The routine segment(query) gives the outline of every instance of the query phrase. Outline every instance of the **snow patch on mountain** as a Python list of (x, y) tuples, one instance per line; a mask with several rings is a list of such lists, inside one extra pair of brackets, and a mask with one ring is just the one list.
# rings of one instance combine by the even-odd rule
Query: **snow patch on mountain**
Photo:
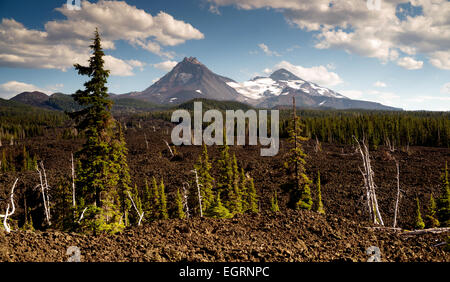
[[(256, 100), (264, 98), (289, 94), (292, 91), (301, 91), (312, 96), (323, 96), (337, 98), (346, 98), (346, 97), (329, 89), (322, 87), (310, 82), (305, 81), (296, 77), (293, 75), (288, 75), (285, 70), (284, 72), (279, 71), (274, 73), (271, 77), (256, 77), (251, 80), (239, 83), (237, 82), (227, 82), (228, 85), (233, 88), (239, 93), (248, 98), (254, 99)], [(278, 79), (275, 77), (280, 77), (284, 78), (288, 77), (295, 78), (290, 80)]]

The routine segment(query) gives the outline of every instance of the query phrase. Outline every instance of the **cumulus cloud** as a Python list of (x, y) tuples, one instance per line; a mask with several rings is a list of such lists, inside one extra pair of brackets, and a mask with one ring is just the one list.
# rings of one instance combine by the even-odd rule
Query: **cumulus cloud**
[(271, 50), (270, 50), (268, 46), (266, 44), (262, 43), (258, 44), (258, 46), (266, 55), (271, 56), (279, 56), (281, 55), (276, 52)]
[[(75, 63), (87, 62), (89, 55), (88, 49), (94, 29), (98, 26), (102, 39), (102, 45), (104, 49), (114, 49), (116, 40), (123, 40), (135, 46), (164, 57), (174, 57), (172, 52), (163, 51), (163, 46), (174, 46), (193, 39), (201, 39), (205, 36), (190, 24), (175, 19), (169, 14), (160, 11), (155, 17), (141, 9), (121, 1), (100, 1), (94, 4), (83, 0), (81, 10), (68, 10), (65, 4), (55, 10), (66, 16), (61, 20), (55, 20), (45, 23), (43, 31), (26, 28), (23, 24), (12, 19), (2, 19), (0, 26), (0, 66), (14, 67), (58, 69), (65, 71)], [(107, 66), (111, 68), (111, 75), (129, 76), (133, 74), (133, 68), (143, 68), (144, 63), (134, 60), (126, 61), (110, 56), (105, 59)]]
[(7, 99), (11, 98), (18, 94), (22, 92), (28, 92), (37, 91), (42, 92), (48, 95), (52, 93), (52, 91), (42, 89), (36, 86), (35, 85), (17, 81), (9, 81), (0, 85), (0, 98)]
[(376, 81), (373, 85), (376, 87), (384, 87), (382, 88), (387, 87), (387, 84), (381, 81)]
[[(293, 0), (207, 0), (216, 7), (232, 5), (245, 10), (265, 8), (271, 8), (282, 13), (290, 24), (306, 31), (313, 31), (317, 40), (315, 47), (320, 49), (337, 48), (347, 51), (346, 52), (379, 59), (382, 63), (399, 60), (397, 64), (408, 69), (417, 69), (421, 64), (410, 56), (425, 55), (433, 66), (443, 69), (450, 69), (450, 23), (448, 15), (450, 14), (450, 1), (444, 0), (383, 0), (379, 10), (370, 10), (367, 6), (367, 1), (339, 0), (307, 0), (303, 1)], [(411, 5), (420, 9), (421, 13), (403, 14), (400, 18), (396, 14), (403, 5)], [(407, 54), (410, 58), (399, 58), (400, 53)]]
[(438, 68), (446, 70), (450, 70), (450, 53), (448, 50), (447, 52), (443, 51), (436, 51), (438, 52), (433, 52), (430, 56), (430, 63), (434, 66)]
[(294, 65), (286, 61), (282, 61), (274, 67), (274, 71), (275, 70), (283, 68), (291, 72), (297, 76), (308, 81), (316, 83), (320, 85), (329, 87), (337, 85), (343, 82), (337, 73), (329, 71), (326, 66), (314, 66), (309, 68), (298, 65)]
[(418, 61), (410, 57), (404, 57), (397, 60), (397, 65), (409, 70), (414, 70), (421, 69), (423, 65), (423, 61)]
[(175, 61), (167, 60), (169, 61), (160, 62), (162, 63), (153, 64), (154, 67), (161, 70), (167, 71), (171, 71), (177, 64), (177, 62)]
[(121, 76), (132, 76), (133, 74), (133, 68), (137, 65), (141, 65), (142, 67), (142, 63), (138, 61), (134, 60), (129, 61), (127, 62), (121, 59), (119, 59), (109, 55), (105, 55), (104, 59), (105, 61), (105, 69), (106, 69), (110, 70), (110, 74), (112, 75)]

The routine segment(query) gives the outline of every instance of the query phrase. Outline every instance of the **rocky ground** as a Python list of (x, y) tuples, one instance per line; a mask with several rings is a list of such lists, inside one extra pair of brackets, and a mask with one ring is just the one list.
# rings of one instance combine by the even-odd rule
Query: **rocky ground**
[(131, 261), (136, 262), (147, 261), (170, 262), (176, 261), (201, 262), (296, 262), (344, 261), (348, 262), (367, 261), (366, 249), (371, 246), (379, 247), (382, 261), (397, 262), (450, 261), (450, 253), (445, 251), (443, 245), (437, 246), (450, 234), (405, 236), (401, 233), (387, 230), (375, 230), (366, 228), (367, 223), (358, 223), (338, 216), (328, 215), (323, 216), (313, 212), (303, 211), (289, 211), (284, 213), (274, 214), (246, 215), (231, 219), (217, 219), (195, 218), (188, 220), (178, 220), (158, 221), (129, 229), (118, 235), (104, 235), (92, 236), (48, 230), (43, 232), (17, 231), (7, 234), (0, 231), (0, 261), (39, 262), (60, 262), (68, 260), (66, 253), (68, 246), (77, 246), (81, 252), (81, 261), (92, 262)]

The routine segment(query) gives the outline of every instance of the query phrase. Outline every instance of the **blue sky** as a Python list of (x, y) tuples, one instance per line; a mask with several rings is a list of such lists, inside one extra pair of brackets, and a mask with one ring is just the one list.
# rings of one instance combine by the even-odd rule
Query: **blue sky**
[(335, 90), (351, 98), (373, 101), (410, 110), (450, 110), (450, 6), (450, 2), (445, 0), (417, 0), (413, 1), (381, 0), (379, 8), (368, 5), (366, 0), (341, 1), (329, 0), (302, 1), (290, 0), (164, 0), (115, 2), (111, 1), (82, 1), (81, 10), (69, 10), (65, 1), (22, 1), (0, 0), (0, 97), (8, 98), (22, 91), (39, 90), (49, 94), (55, 92), (72, 93), (81, 87), (85, 78), (77, 75), (71, 66), (74, 63), (85, 63), (89, 51), (87, 47), (94, 27), (98, 26), (102, 35), (108, 63), (112, 72), (108, 85), (110, 92), (118, 94), (143, 90), (167, 72), (177, 62), (188, 56), (196, 57), (213, 71), (240, 82), (258, 75), (266, 75), (282, 66), (303, 78)]

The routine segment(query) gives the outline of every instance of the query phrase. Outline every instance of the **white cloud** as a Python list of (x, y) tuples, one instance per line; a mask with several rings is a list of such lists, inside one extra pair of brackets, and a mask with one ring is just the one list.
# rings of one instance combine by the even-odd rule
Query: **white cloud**
[(376, 81), (373, 85), (376, 87), (384, 87), (382, 88), (387, 87), (387, 84), (383, 82), (379, 81)]
[[(444, 0), (382, 0), (380, 10), (369, 10), (365, 0), (354, 1), (348, 0), (306, 0), (302, 1), (294, 0), (207, 0), (217, 7), (231, 5), (247, 10), (252, 9), (271, 8), (282, 13), (290, 24), (306, 31), (314, 31), (317, 40), (316, 47), (322, 49), (335, 48), (342, 49), (349, 53), (353, 53), (368, 57), (377, 58), (383, 63), (397, 60), (400, 52), (409, 56), (425, 55), (433, 66), (443, 69), (450, 69), (450, 23), (449, 19), (450, 9), (450, 1)], [(415, 6), (421, 6), (421, 14), (399, 18), (395, 15), (399, 4), (405, 4), (409, 2)], [(414, 63), (409, 59), (400, 59), (399, 64), (409, 67), (413, 66), (417, 69), (420, 63)]]
[(213, 5), (210, 5), (209, 7), (209, 11), (214, 14), (219, 15), (221, 15), (220, 11), (217, 6)]
[(258, 44), (258, 46), (266, 55), (271, 56), (279, 56), (281, 55), (276, 52), (271, 50), (270, 50), (268, 46), (266, 44), (262, 43)]
[(450, 51), (436, 51), (438, 52), (433, 52), (430, 56), (430, 63), (434, 66), (438, 68), (446, 70), (450, 70)]
[[(2, 19), (0, 26), (0, 66), (13, 67), (59, 69), (64, 71), (72, 67), (74, 63), (86, 63), (89, 56), (89, 45), (95, 28), (98, 27), (102, 38), (102, 45), (104, 49), (114, 49), (116, 40), (123, 40), (155, 54), (169, 58), (173, 57), (173, 52), (163, 51), (161, 46), (174, 46), (193, 39), (201, 39), (205, 36), (190, 24), (175, 19), (167, 13), (160, 12), (155, 16), (122, 1), (100, 1), (96, 3), (91, 3), (87, 1), (82, 1), (82, 9), (78, 11), (66, 9), (65, 5), (55, 10), (66, 16), (65, 20), (55, 20), (45, 23), (43, 31), (27, 28), (22, 24), (12, 19)], [(132, 75), (135, 67), (142, 68), (144, 63), (134, 60), (125, 61), (111, 56), (106, 60), (111, 69), (111, 75)]]
[(410, 57), (404, 57), (397, 60), (397, 65), (409, 70), (414, 70), (421, 69), (423, 65), (423, 61), (418, 61)]
[(171, 71), (177, 64), (177, 62), (176, 61), (172, 61), (168, 60), (169, 61), (160, 62), (162, 63), (153, 64), (154, 67), (161, 70), (167, 71)]
[(104, 59), (105, 61), (105, 69), (106, 69), (110, 70), (110, 74), (112, 75), (119, 76), (132, 76), (133, 74), (133, 68), (137, 65), (142, 65), (141, 62), (133, 60), (127, 62), (109, 55), (105, 55)]
[(310, 67), (310, 68), (292, 64), (286, 61), (282, 61), (274, 67), (275, 71), (277, 69), (283, 68), (291, 72), (297, 76), (301, 78), (318, 84), (322, 86), (328, 86), (328, 87), (337, 85), (343, 82), (337, 73), (329, 71), (326, 67), (321, 65), (317, 66)]
[(3, 84), (0, 84), (0, 98), (7, 99), (11, 98), (20, 93), (24, 92), (28, 92), (37, 91), (42, 92), (48, 95), (52, 93), (52, 91), (45, 90), (40, 88), (36, 86), (35, 85), (17, 81), (10, 81)]
[(138, 68), (142, 71), (143, 71), (146, 64), (143, 62), (136, 60), (127, 60), (126, 63), (130, 65), (134, 68)]
[(263, 73), (268, 74), (269, 74), (273, 71), (271, 69), (267, 68), (266, 67), (263, 71)]
[(450, 94), (450, 82), (445, 84), (441, 87), (441, 88), (440, 92), (443, 94)]

